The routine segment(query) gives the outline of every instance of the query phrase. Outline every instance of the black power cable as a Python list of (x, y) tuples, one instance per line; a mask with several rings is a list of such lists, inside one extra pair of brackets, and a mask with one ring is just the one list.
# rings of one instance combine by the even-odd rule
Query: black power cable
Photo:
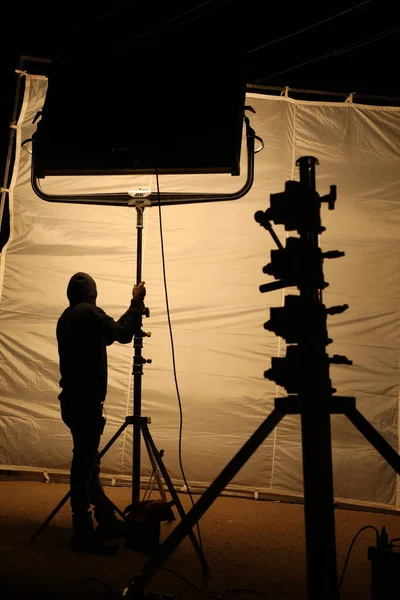
[(381, 31), (373, 35), (366, 38), (359, 39), (352, 43), (334, 50), (310, 59), (269, 75), (256, 80), (256, 83), (261, 83), (263, 82), (299, 68), (315, 62), (340, 55), (374, 43), (395, 33), (400, 30), (400, 25), (395, 25), (395, 26)]
[(344, 15), (350, 12), (360, 8), (365, 5), (370, 3), (373, 0), (364, 0), (363, 2), (331, 16), (324, 19), (318, 21), (306, 27), (291, 33), (265, 43), (246, 52), (248, 55), (252, 53), (280, 42), (293, 37), (310, 30)]
[(160, 570), (166, 571), (171, 573), (175, 575), (181, 579), (189, 585), (201, 593), (214, 600), (222, 600), (229, 595), (246, 593), (247, 594), (251, 593), (252, 594), (258, 595), (269, 600), (271, 600), (271, 597), (263, 592), (254, 588), (242, 588), (228, 589), (221, 593), (217, 596), (204, 591), (188, 579), (176, 571), (170, 568), (160, 567)]
[(339, 583), (339, 591), (342, 585), (348, 564), (352, 550), (356, 541), (358, 537), (364, 530), (369, 529), (373, 529), (376, 533), (376, 542), (378, 548), (380, 542), (379, 533), (378, 529), (374, 526), (368, 525), (361, 528), (354, 536), (349, 548), (344, 564), (342, 572)]
[[(192, 506), (194, 506), (194, 501), (188, 484), (183, 466), (182, 457), (182, 445), (183, 417), (182, 404), (181, 400), (177, 375), (175, 355), (175, 349), (170, 315), (166, 275), (164, 246), (163, 231), (161, 209), (161, 202), (158, 171), (156, 172), (157, 192), (158, 199), (159, 217), (160, 235), (162, 262), (164, 287), (166, 304), (167, 317), (170, 337), (174, 379), (179, 408), (180, 420), (179, 432), (178, 455), (180, 468), (185, 486), (188, 492)], [(202, 538), (199, 524), (197, 521), (196, 526), (201, 554), (204, 556)], [(208, 588), (204, 567), (202, 570), (206, 592), (208, 595)]]
[[(191, 17), (185, 20), (180, 20), (185, 16), (198, 11), (207, 5), (212, 4), (215, 0), (207, 0), (201, 4), (179, 15), (160, 25), (118, 45), (111, 49), (111, 52), (113, 52), (149, 36), (157, 32), (164, 34), (169, 32), (175, 28), (183, 26), (192, 21), (199, 19), (220, 8), (227, 4), (229, 4), (234, 0), (225, 0), (221, 3), (216, 5), (204, 12)], [(173, 23), (176, 23), (170, 27), (167, 26)]]
[[(96, 578), (86, 578), (83, 584), (83, 589), (92, 595), (94, 594), (103, 596), (107, 596), (109, 598), (114, 598), (117, 596), (110, 587), (102, 581)], [(87, 585), (91, 583), (99, 584), (104, 589), (96, 589)]]
[(252, 588), (238, 588), (234, 589), (229, 589), (224, 592), (220, 594), (219, 598), (222, 600), (229, 595), (236, 594), (246, 593), (247, 594), (251, 593), (252, 594), (258, 595), (269, 600), (271, 600), (271, 597), (267, 594), (264, 593), (259, 590)]
[(160, 570), (166, 571), (171, 573), (178, 577), (193, 588), (205, 595), (213, 600), (220, 600), (220, 596), (216, 596), (210, 593), (208, 590), (206, 591), (203, 590), (188, 579), (176, 571), (172, 569), (164, 567), (160, 567)]
[[(164, 567), (160, 567), (160, 570), (168, 572), (176, 576), (186, 583), (194, 589), (204, 595), (213, 600), (222, 600), (229, 595), (233, 595), (245, 593), (257, 595), (267, 599), (267, 600), (271, 600), (270, 596), (259, 590), (252, 588), (242, 588), (228, 589), (221, 593), (217, 596), (203, 590), (187, 578), (178, 572), (172, 569)], [(90, 593), (106, 597), (110, 599), (115, 599), (120, 598), (112, 589), (99, 579), (95, 578), (87, 578), (84, 582), (83, 586), (84, 590)], [(87, 587), (89, 582), (98, 584), (104, 588), (99, 590)]]

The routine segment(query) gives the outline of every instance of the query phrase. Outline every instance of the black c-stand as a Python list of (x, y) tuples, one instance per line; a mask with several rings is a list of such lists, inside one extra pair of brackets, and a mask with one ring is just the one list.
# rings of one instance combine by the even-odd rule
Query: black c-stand
[[(323, 276), (323, 258), (338, 258), (344, 254), (337, 251), (322, 253), (318, 245), (318, 237), (324, 230), (320, 217), (321, 202), (326, 201), (333, 210), (336, 198), (336, 187), (331, 185), (331, 193), (321, 199), (315, 189), (315, 165), (319, 163), (314, 157), (302, 157), (297, 163), (300, 169), (300, 182), (287, 181), (284, 193), (271, 195), (271, 208), (264, 212), (260, 211), (255, 214), (256, 221), (271, 233), (279, 248), (271, 253), (271, 262), (263, 270), (280, 281), (260, 286), (261, 292), (292, 286), (298, 287), (299, 296), (287, 296), (284, 308), (271, 308), (271, 319), (263, 326), (283, 337), (288, 344), (286, 358), (272, 358), (272, 368), (264, 373), (265, 377), (273, 380), (287, 390), (289, 397), (275, 399), (275, 408), (232, 459), (123, 592), (121, 597), (139, 600), (145, 599), (145, 588), (156, 573), (247, 461), (279, 423), (286, 414), (297, 414), (301, 415), (305, 523), (308, 589), (308, 600), (339, 600), (336, 555), (330, 414), (344, 414), (400, 476), (400, 457), (379, 433), (357, 410), (354, 398), (335, 396), (329, 376), (329, 363), (352, 364), (346, 357), (336, 355), (331, 358), (326, 354), (326, 347), (331, 341), (327, 335), (326, 319), (328, 314), (340, 313), (347, 309), (347, 305), (327, 309), (322, 302), (322, 291), (327, 285)], [(270, 220), (277, 224), (284, 224), (287, 231), (297, 230), (300, 238), (288, 238), (285, 249), (272, 230)]]
[[(141, 200), (132, 200), (132, 193), (118, 193), (58, 195), (45, 193), (40, 187), (34, 166), (35, 160), (35, 150), (32, 155), (31, 176), (32, 188), (38, 197), (46, 201), (77, 204), (128, 205), (135, 206), (137, 210), (137, 283), (141, 282), (142, 270), (142, 246), (143, 212), (145, 205), (149, 206), (152, 199), (156, 199), (160, 205), (168, 205), (236, 200), (242, 197), (250, 191), (254, 178), (254, 154), (263, 148), (263, 141), (255, 133), (247, 116), (243, 115), (245, 125), (247, 153), (247, 175), (245, 183), (240, 190), (230, 194), (164, 193), (158, 191)], [(162, 460), (163, 450), (158, 451), (148, 429), (149, 417), (141, 417), (141, 399), (143, 364), (152, 361), (142, 358), (143, 337), (149, 334), (142, 332), (140, 336), (135, 336), (134, 343), (134, 415), (126, 417), (125, 421), (99, 454), (100, 460), (128, 425), (133, 425), (132, 505), (135, 505), (139, 499), (140, 491), (140, 472), (141, 434), (143, 437), (153, 470), (150, 479), (154, 478), (157, 482), (161, 497), (165, 500), (164, 489), (160, 477), (161, 473), (175, 505), (181, 518), (185, 517), (184, 510), (167, 472)], [(34, 542), (68, 500), (70, 496), (68, 492), (29, 540)], [(209, 568), (196, 537), (192, 531), (184, 533), (189, 535), (201, 562), (204, 574), (209, 573)], [(254, 148), (255, 138), (261, 142), (261, 147), (256, 152)], [(245, 105), (244, 111), (248, 110), (254, 113), (254, 108)], [(123, 517), (125, 515), (113, 504), (115, 510)], [(143, 314), (149, 316), (148, 308), (144, 308)]]
[[(133, 370), (133, 415), (127, 416), (123, 424), (99, 453), (100, 460), (125, 430), (128, 425), (133, 425), (132, 491), (131, 498), (133, 507), (137, 506), (140, 501), (141, 445), (142, 435), (152, 468), (152, 476), (156, 480), (162, 501), (167, 502), (166, 496), (160, 473), (172, 498), (168, 505), (175, 505), (179, 515), (183, 519), (186, 514), (162, 458), (165, 451), (158, 450), (152, 438), (148, 425), (152, 419), (142, 416), (142, 387), (143, 365), (147, 363), (151, 363), (151, 359), (146, 359), (142, 357), (143, 337), (150, 337), (151, 333), (142, 331), (143, 321), (143, 315), (150, 317), (150, 310), (144, 306), (142, 310), (140, 321), (140, 333), (134, 336), (133, 345), (134, 349)], [(136, 279), (138, 285), (142, 279), (142, 249), (143, 215), (145, 207), (151, 205), (150, 201), (143, 199), (133, 199), (128, 204), (135, 207), (137, 215), (136, 227), (137, 231), (137, 260)], [(41, 525), (31, 538), (30, 541), (34, 542), (68, 500), (71, 494), (70, 490)], [(193, 531), (188, 532), (194, 549), (198, 556), (204, 573), (209, 574), (209, 568), (199, 543)], [(107, 498), (107, 500), (121, 517), (126, 518), (123, 512)], [(171, 512), (171, 520), (175, 518)]]

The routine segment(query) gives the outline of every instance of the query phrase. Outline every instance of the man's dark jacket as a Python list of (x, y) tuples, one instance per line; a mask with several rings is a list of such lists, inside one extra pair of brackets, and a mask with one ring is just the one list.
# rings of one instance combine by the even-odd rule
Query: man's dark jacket
[(107, 354), (106, 347), (117, 341), (124, 344), (132, 341), (134, 335), (140, 333), (140, 317), (143, 306), (143, 302), (132, 300), (129, 308), (117, 322), (95, 304), (97, 295), (96, 284), (90, 276), (84, 273), (77, 273), (70, 280), (67, 291), (70, 305), (59, 318), (56, 331), (60, 363), (60, 386), (62, 390), (59, 396), (60, 401), (69, 405), (82, 406), (101, 403), (105, 400), (107, 391)]

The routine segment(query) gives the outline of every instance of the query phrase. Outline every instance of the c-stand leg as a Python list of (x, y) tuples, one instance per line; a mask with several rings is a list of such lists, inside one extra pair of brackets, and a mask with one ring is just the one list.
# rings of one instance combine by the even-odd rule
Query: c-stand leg
[(350, 408), (344, 411), (344, 414), (367, 440), (393, 469), (400, 475), (400, 456), (375, 428), (371, 425), (365, 417), (355, 408)]
[(149, 559), (140, 573), (124, 590), (121, 597), (137, 600), (143, 600), (145, 587), (152, 579), (157, 571), (166, 561), (192, 529), (199, 520), (225, 488), (283, 418), (284, 413), (275, 408), (243, 446), (199, 499), (189, 512), (184, 515), (181, 521), (171, 533), (152, 558)]

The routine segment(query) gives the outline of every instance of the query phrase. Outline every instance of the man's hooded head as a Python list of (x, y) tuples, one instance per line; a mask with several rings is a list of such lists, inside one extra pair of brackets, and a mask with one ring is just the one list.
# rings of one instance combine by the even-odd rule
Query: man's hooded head
[(78, 272), (71, 277), (67, 289), (67, 296), (71, 306), (73, 306), (83, 302), (88, 303), (95, 303), (97, 296), (97, 288), (96, 283), (90, 275), (82, 272)]

